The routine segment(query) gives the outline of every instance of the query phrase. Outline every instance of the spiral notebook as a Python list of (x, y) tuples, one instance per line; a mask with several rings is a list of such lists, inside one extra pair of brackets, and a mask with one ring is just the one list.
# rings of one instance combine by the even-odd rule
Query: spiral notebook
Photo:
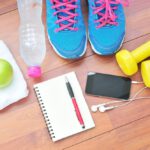
[[(45, 119), (48, 129), (49, 133), (51, 137), (54, 142), (62, 139), (67, 137), (81, 132), (91, 128), (95, 127), (93, 120), (88, 107), (85, 100), (80, 86), (76, 76), (75, 72), (70, 72), (72, 73), (65, 74), (60, 76), (40, 83), (35, 85), (34, 86), (35, 91)], [(67, 90), (67, 88), (65, 82), (65, 77), (67, 77), (73, 89), (79, 109), (83, 119), (85, 126), (84, 130), (80, 124), (78, 119), (77, 118), (75, 110), (71, 99)]]

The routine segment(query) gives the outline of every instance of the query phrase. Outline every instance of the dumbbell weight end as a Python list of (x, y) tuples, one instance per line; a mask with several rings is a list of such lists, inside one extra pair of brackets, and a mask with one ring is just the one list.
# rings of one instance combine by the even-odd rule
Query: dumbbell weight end
[(145, 84), (145, 86), (150, 88), (150, 60), (147, 60), (141, 63), (141, 72), (144, 84)]
[(125, 74), (129, 76), (133, 75), (134, 74), (138, 71), (138, 63), (147, 58), (150, 56), (150, 41), (148, 41), (148, 42), (142, 45), (131, 52), (127, 50), (124, 50), (126, 49), (120, 51), (116, 54), (116, 58), (117, 62), (121, 69), (124, 73)]

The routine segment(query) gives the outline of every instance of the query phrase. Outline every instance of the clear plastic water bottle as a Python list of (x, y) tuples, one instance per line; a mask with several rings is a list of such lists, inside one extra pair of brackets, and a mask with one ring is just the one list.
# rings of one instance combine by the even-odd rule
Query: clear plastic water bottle
[(42, 23), (41, 15), (42, 13), (42, 0), (17, 0), (19, 13), (20, 15), (20, 26), (19, 30), (20, 48), (20, 53), (23, 59), (27, 65), (28, 67), (28, 74), (29, 76), (34, 78), (42, 76), (41, 75), (41, 65), (44, 59), (46, 52), (45, 36), (44, 27)]

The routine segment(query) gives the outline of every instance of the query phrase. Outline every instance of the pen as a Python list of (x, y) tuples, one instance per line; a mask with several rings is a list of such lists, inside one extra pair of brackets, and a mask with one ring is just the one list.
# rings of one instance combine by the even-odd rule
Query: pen
[(72, 100), (73, 105), (75, 109), (76, 115), (78, 119), (80, 124), (82, 127), (83, 128), (85, 128), (84, 122), (82, 117), (77, 103), (72, 89), (70, 82), (69, 82), (67, 77), (65, 77), (66, 84), (68, 92)]

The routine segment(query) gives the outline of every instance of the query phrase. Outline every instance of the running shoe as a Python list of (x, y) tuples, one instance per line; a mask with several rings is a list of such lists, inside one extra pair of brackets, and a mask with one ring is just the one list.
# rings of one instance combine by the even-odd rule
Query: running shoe
[(126, 0), (88, 0), (89, 8), (89, 20), (88, 24), (89, 30), (89, 40), (91, 44), (91, 46), (94, 52), (100, 55), (109, 55), (113, 54), (119, 50), (123, 42), (125, 35), (125, 28), (126, 26), (125, 15), (124, 11), (123, 6), (128, 6), (128, 1)]
[(47, 27), (48, 37), (51, 44), (56, 53), (63, 58), (68, 59), (75, 59), (79, 58), (83, 56), (86, 50), (87, 39), (86, 34), (86, 30), (83, 17), (82, 14), (81, 8), (81, 4), (80, 0), (46, 0), (46, 7), (47, 17), (46, 15), (47, 23)]

